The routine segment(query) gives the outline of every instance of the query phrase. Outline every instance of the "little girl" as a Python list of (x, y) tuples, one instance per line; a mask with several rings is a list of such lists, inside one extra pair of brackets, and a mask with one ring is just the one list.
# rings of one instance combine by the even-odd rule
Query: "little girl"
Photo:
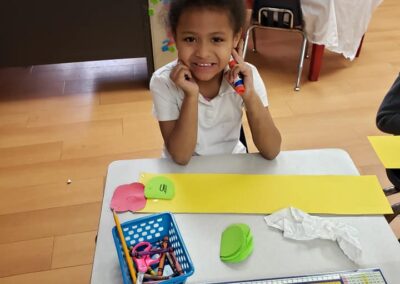
[[(160, 68), (153, 74), (150, 85), (154, 106), (153, 110), (159, 124), (164, 141), (164, 156), (170, 156), (176, 163), (184, 165), (190, 161), (191, 156), (233, 153), (245, 153), (246, 149), (239, 140), (242, 118), (242, 108), (245, 108), (253, 140), (261, 155), (267, 159), (274, 159), (280, 152), (281, 136), (273, 121), (269, 111), (266, 90), (260, 75), (255, 67), (242, 60), (239, 43), (245, 19), (245, 11), (244, 0), (171, 0), (168, 18), (170, 27), (175, 39), (179, 59)], [(239, 75), (243, 78), (245, 93), (241, 95), (237, 94), (232, 86), (233, 82)], [(232, 56), (238, 63), (231, 69), (227, 66)]]

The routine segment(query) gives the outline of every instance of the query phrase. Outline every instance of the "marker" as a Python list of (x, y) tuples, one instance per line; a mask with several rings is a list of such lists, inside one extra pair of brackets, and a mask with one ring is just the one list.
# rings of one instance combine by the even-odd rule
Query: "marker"
[[(242, 76), (237, 75), (234, 80), (233, 85), (233, 87), (235, 90), (239, 95), (243, 95), (245, 92), (245, 88), (243, 80), (241, 77)], [(233, 57), (232, 56), (229, 62), (229, 67), (232, 69), (237, 63)]]

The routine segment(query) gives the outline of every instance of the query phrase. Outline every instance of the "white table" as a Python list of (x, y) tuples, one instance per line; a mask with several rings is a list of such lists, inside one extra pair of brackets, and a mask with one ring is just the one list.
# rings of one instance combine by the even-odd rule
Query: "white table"
[[(379, 267), (389, 283), (400, 283), (400, 246), (389, 226), (382, 216), (354, 216), (329, 217), (350, 224), (359, 230), (363, 254), (359, 264), (355, 264), (346, 257), (334, 242), (323, 240), (300, 242), (284, 239), (281, 232), (267, 227), (261, 215), (222, 214), (175, 214), (177, 223), (195, 267), (195, 274), (188, 279), (187, 283), (200, 283), (309, 274), (351, 269)], [(358, 175), (358, 171), (347, 153), (337, 149), (318, 150), (290, 151), (282, 152), (274, 161), (267, 161), (257, 154), (242, 154), (221, 156), (193, 157), (188, 167), (179, 166), (166, 159), (152, 159), (117, 161), (112, 163), (109, 167), (105, 189), (92, 274), (91, 283), (96, 284), (123, 283), (111, 231), (114, 226), (113, 218), (109, 206), (114, 189), (119, 185), (137, 181), (139, 172), (143, 171), (161, 173), (237, 173), (260, 174), (318, 174)], [(220, 237), (224, 228), (233, 223), (242, 222), (250, 225), (254, 238), (254, 253), (245, 261), (238, 264), (227, 264), (219, 261), (219, 251)], [(121, 222), (127, 221), (143, 215), (129, 213), (119, 214)]]

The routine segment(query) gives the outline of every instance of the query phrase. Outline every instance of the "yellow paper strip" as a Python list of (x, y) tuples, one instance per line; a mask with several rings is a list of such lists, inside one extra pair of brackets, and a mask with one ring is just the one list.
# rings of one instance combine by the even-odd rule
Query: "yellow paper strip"
[[(159, 212), (168, 211), (178, 213), (235, 213), (262, 214), (271, 213), (280, 209), (292, 206), (309, 213), (334, 214), (382, 214), (393, 213), (391, 208), (376, 177), (372, 176), (332, 176), (268, 175), (220, 174), (161, 174), (169, 179), (175, 184), (175, 197), (171, 200), (156, 200), (148, 199), (146, 207), (140, 212)], [(141, 173), (140, 182), (145, 184), (152, 178), (160, 174)]]
[(392, 169), (400, 169), (400, 136), (369, 136), (368, 138), (373, 147), (375, 151), (385, 168)]

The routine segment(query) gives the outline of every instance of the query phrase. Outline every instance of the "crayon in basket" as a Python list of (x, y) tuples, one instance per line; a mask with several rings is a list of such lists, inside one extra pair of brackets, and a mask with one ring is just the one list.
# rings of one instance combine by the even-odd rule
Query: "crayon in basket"
[[(168, 260), (168, 262), (169, 262), (172, 269), (175, 274), (178, 274), (178, 270), (177, 272), (174, 261), (171, 256), (169, 252), (166, 252), (166, 256)], [(172, 251), (172, 248), (171, 249)]]
[[(243, 95), (245, 93), (245, 89), (243, 80), (240, 75), (237, 75), (234, 80), (233, 85), (233, 87), (235, 90), (239, 95)], [(229, 63), (229, 67), (232, 69), (237, 63), (233, 57), (231, 57)]]
[[(158, 272), (157, 275), (162, 277), (164, 268), (165, 263), (166, 253), (162, 253), (161, 256), (158, 268)], [(163, 248), (161, 249), (166, 249), (168, 246), (168, 236), (165, 236), (163, 239), (161, 247)]]
[(185, 274), (184, 273), (180, 264), (173, 250), (172, 249), (169, 253), (172, 259), (173, 265), (174, 265), (176, 270), (179, 275)]

